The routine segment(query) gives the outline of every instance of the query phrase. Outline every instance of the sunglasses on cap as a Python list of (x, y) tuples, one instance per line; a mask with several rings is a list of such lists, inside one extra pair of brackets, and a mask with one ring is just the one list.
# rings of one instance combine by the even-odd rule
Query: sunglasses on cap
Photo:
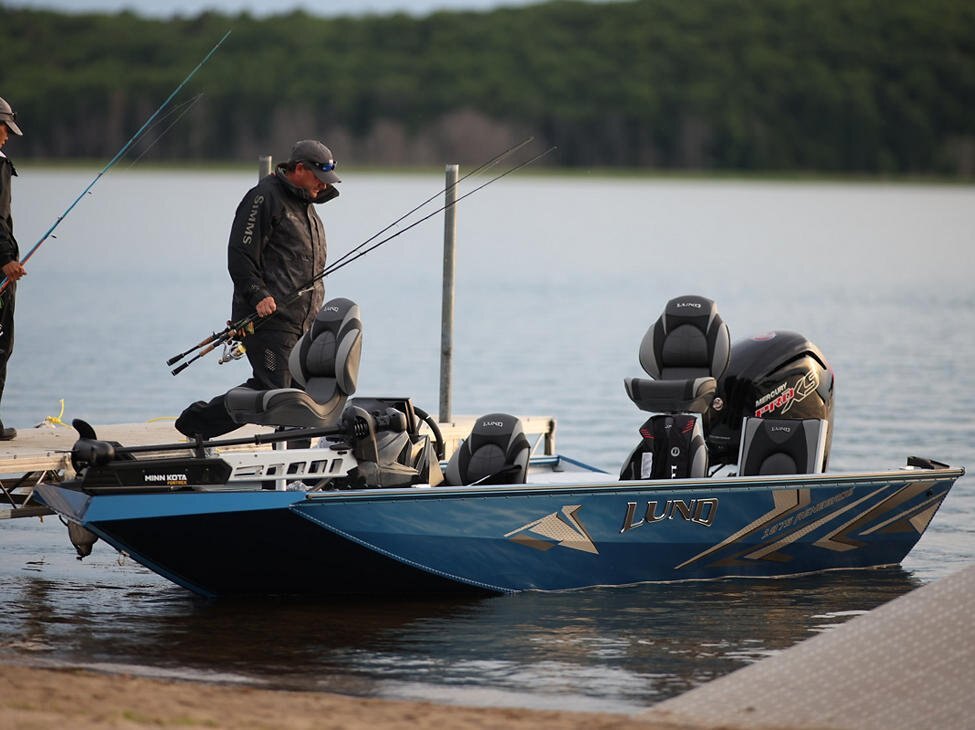
[(336, 167), (336, 163), (333, 159), (326, 163), (321, 163), (313, 161), (305, 160), (304, 164), (308, 166), (313, 167), (323, 172), (329, 172), (333, 171)]

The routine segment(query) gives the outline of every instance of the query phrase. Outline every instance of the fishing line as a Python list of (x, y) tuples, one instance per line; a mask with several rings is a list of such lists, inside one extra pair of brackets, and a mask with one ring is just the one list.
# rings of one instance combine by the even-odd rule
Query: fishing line
[[(454, 187), (462, 181), (475, 173), (493, 165), (533, 141), (534, 137), (530, 137), (525, 140), (505, 150), (465, 175), (424, 201), (407, 213), (391, 223), (377, 233), (342, 256), (333, 266), (341, 262), (383, 233), (396, 225), (430, 202)], [(167, 365), (171, 366), (199, 348), (206, 348), (192, 360), (173, 371), (174, 376), (192, 362), (213, 350), (220, 344), (232, 338), (233, 332), (232, 325), (228, 322), (228, 328), (219, 333), (214, 332), (208, 337), (185, 351), (174, 356), (167, 360)], [(317, 276), (303, 284), (295, 291), (295, 296), (300, 295), (320, 277)], [(241, 320), (238, 325), (244, 328), (251, 323)], [(288, 303), (294, 300), (290, 298), (284, 303)]]
[[(453, 202), (446, 204), (369, 247), (360, 251), (367, 241), (361, 244), (310, 280), (290, 295), (284, 298), (279, 306), (287, 306), (309, 291), (315, 283), (447, 209), (456, 205), (466, 198), (487, 186), (539, 160), (557, 148), (553, 146), (543, 152), (489, 179), (485, 182), (457, 198)], [(251, 333), (265, 321), (275, 314), (262, 318), (255, 312), (235, 322), (231, 323), (221, 332), (215, 332), (189, 349), (170, 358), (166, 364), (171, 366), (196, 350), (200, 350), (197, 354), (171, 371), (174, 376), (225, 342), (235, 339), (239, 332)], [(374, 240), (377, 236), (373, 236), (369, 241)], [(388, 230), (394, 223), (383, 230)], [(422, 204), (418, 208), (426, 204), (429, 200)], [(349, 257), (358, 250), (356, 255)]]
[[(362, 251), (353, 257), (343, 261), (348, 254), (329, 266), (320, 274), (313, 279), (298, 293), (299, 296), (307, 291), (310, 285), (325, 277), (411, 229), (421, 223), (455, 205), (464, 199), (496, 181), (535, 162), (555, 150), (555, 145), (529, 159), (492, 178), (459, 197), (451, 203), (445, 205), (421, 218), (402, 229)], [(294, 300), (289, 298), (288, 303)]]
[[(44, 242), (49, 238), (57, 227), (72, 211), (77, 205), (91, 190), (95, 185), (125, 154), (130, 148), (146, 131), (161, 113), (182, 89), (208, 61), (229, 36), (232, 31), (228, 30), (220, 40), (203, 58), (197, 65), (180, 83), (160, 106), (91, 181), (88, 185), (29, 250), (20, 261), (22, 265), (27, 263)], [(0, 292), (4, 291), (9, 284), (9, 279), (4, 277), (0, 286)]]
[[(183, 118), (204, 95), (200, 93), (193, 98), (174, 107), (170, 110), (162, 117), (154, 123), (153, 128), (157, 126), (173, 115), (179, 112), (178, 116), (130, 163), (129, 170), (133, 167)], [(151, 128), (146, 130), (147, 135)]]
[(339, 258), (334, 264), (338, 264), (355, 253), (364, 246), (371, 242), (437, 198), (454, 188), (466, 179), (484, 170), (494, 166), (504, 159), (533, 141), (535, 137), (531, 136), (519, 143), (505, 150), (486, 162), (462, 176), (457, 180), (431, 196), (408, 212), (382, 229), (365, 241)]

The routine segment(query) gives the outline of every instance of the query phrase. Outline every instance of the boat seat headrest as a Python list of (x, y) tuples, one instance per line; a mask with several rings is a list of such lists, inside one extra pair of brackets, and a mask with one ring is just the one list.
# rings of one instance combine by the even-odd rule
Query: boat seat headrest
[(660, 380), (712, 377), (720, 379), (728, 365), (730, 354), (730, 334), (713, 301), (701, 296), (687, 295), (672, 299), (667, 304), (663, 313), (646, 332), (639, 348), (639, 361), (646, 372), (655, 379)]
[(522, 484), (526, 481), (528, 463), (531, 449), (520, 420), (514, 416), (502, 413), (491, 413), (477, 419), (470, 435), (453, 453), (445, 471), (445, 483), (456, 486), (474, 484)]
[(770, 474), (807, 474), (822, 473), (825, 469), (826, 447), (829, 424), (826, 419), (778, 419), (746, 417), (743, 421), (738, 459), (739, 476), (750, 476)]
[(319, 312), (311, 327), (297, 342), (289, 357), (289, 367), (294, 382), (306, 390), (315, 400), (322, 401), (332, 399), (336, 390), (349, 396), (355, 392), (361, 353), (362, 326), (358, 305), (345, 298), (337, 298), (325, 303)]
[(355, 392), (361, 353), (362, 326), (358, 304), (344, 298), (337, 298), (324, 303), (311, 327), (298, 341), (289, 356), (289, 367), (294, 383), (301, 387), (266, 390), (256, 390), (244, 387), (235, 388), (228, 392), (225, 400), (228, 413), (235, 422), (294, 427), (331, 427), (339, 422), (348, 397)]

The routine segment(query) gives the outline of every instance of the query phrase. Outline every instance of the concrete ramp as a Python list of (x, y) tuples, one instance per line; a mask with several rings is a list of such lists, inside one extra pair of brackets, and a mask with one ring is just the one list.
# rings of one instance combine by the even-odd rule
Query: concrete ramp
[(687, 693), (654, 706), (639, 717), (644, 720), (723, 728), (765, 728), (886, 730), (927, 728), (969, 730), (975, 728), (975, 565), (913, 591), (825, 633)]

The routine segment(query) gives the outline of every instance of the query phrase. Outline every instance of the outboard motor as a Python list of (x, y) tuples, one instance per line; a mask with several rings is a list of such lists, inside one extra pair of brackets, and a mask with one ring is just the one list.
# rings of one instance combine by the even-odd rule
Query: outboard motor
[(738, 462), (743, 419), (783, 419), (794, 420), (817, 419), (825, 422), (822, 469), (826, 467), (832, 435), (834, 376), (832, 369), (820, 349), (801, 334), (788, 331), (774, 331), (732, 344), (728, 367), (719, 379), (714, 399), (709, 410), (706, 438), (712, 463), (734, 464)]

